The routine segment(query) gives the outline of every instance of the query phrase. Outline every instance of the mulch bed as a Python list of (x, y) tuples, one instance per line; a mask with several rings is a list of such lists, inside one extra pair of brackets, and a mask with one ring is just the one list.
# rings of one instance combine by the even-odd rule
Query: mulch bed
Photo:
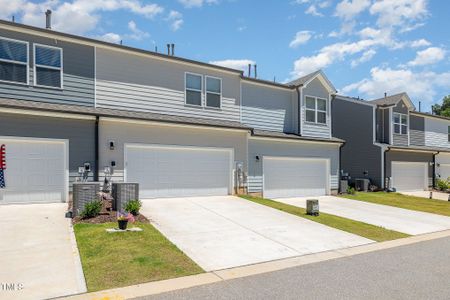
[[(106, 213), (103, 213), (93, 218), (90, 218), (84, 219), (79, 216), (76, 217), (72, 219), (73, 224), (82, 223), (98, 224), (112, 222), (117, 222), (117, 213), (114, 211)], [(140, 214), (139, 215), (134, 217), (136, 222), (144, 223), (148, 223), (150, 222), (144, 215)]]

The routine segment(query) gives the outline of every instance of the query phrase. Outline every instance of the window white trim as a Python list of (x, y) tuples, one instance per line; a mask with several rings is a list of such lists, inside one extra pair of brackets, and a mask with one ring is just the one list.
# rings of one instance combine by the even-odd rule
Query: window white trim
[[(222, 107), (222, 78), (206, 75), (204, 76), (205, 86), (205, 98), (204, 105), (206, 108), (217, 109), (221, 109)], [(216, 79), (220, 81), (220, 93), (209, 91), (208, 92), (207, 78)], [(219, 100), (219, 107), (209, 106), (208, 107), (207, 99), (207, 95), (208, 93), (212, 94), (219, 95), (220, 99)]]
[[(201, 74), (189, 72), (185, 72), (184, 79), (184, 92), (185, 104), (186, 106), (199, 107), (203, 107), (204, 97), (203, 96), (203, 75)], [(187, 94), (186, 92), (187, 90), (196, 92), (200, 92), (200, 99), (201, 97), (200, 105), (193, 104), (187, 103)], [(190, 75), (201, 77), (200, 78), (200, 82), (201, 86), (199, 90), (198, 89), (188, 88), (187, 85), (187, 76)]]
[[(328, 105), (329, 101), (325, 98), (317, 97), (315, 96), (305, 95), (304, 99), (305, 117), (305, 123), (313, 124), (318, 125), (328, 125), (328, 119), (327, 115), (328, 113)], [(308, 121), (306, 117), (306, 112), (309, 111), (314, 111), (315, 115), (315, 121)], [(306, 99), (308, 98), (312, 98), (314, 99), (315, 107), (314, 109), (310, 108), (307, 108), (307, 103)], [(319, 110), (317, 105), (318, 99), (325, 101), (325, 110)], [(318, 122), (318, 112), (325, 113), (325, 121), (324, 123), (320, 122)]]
[[(33, 85), (37, 87), (40, 87), (54, 89), (63, 89), (63, 49), (59, 47), (56, 47), (42, 44), (34, 43), (33, 46)], [(60, 67), (56, 67), (44, 65), (38, 65), (36, 62), (36, 46), (44, 48), (54, 49), (55, 50), (59, 50), (60, 52), (60, 62), (61, 66)], [(60, 72), (60, 86), (58, 87), (43, 85), (41, 85), (37, 84), (37, 73), (36, 71), (37, 67), (53, 70), (59, 70)]]
[[(408, 115), (406, 114), (395, 112), (393, 112), (392, 116), (393, 132), (394, 134), (401, 135), (408, 135), (409, 124)], [(395, 125), (398, 125), (399, 127), (399, 133), (396, 133), (395, 130)], [(395, 122), (395, 116), (398, 115), (399, 117), (399, 123)], [(403, 124), (402, 121), (402, 117), (405, 116), (406, 122), (406, 124)], [(406, 133), (402, 133), (402, 127), (406, 127)]]
[(29, 85), (29, 64), (30, 60), (29, 51), (29, 42), (8, 38), (1, 36), (0, 35), (0, 40), (4, 40), (9, 41), (20, 43), (26, 45), (26, 58), (27, 58), (26, 62), (23, 62), (5, 59), (0, 58), (0, 61), (16, 64), (25, 65), (26, 67), (26, 81), (25, 83), (16, 81), (12, 81), (0, 79), (0, 82), (17, 84), (22, 85)]

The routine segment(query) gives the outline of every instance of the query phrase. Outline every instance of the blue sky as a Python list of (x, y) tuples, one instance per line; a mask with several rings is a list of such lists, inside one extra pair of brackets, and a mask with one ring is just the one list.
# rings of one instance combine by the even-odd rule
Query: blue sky
[(53, 29), (105, 40), (116, 43), (122, 40), (124, 44), (146, 49), (164, 51), (167, 43), (176, 43), (175, 55), (236, 68), (243, 68), (250, 62), (258, 64), (258, 78), (285, 82), (322, 68), (341, 94), (371, 99), (406, 90), (416, 104), (421, 100), (423, 109), (428, 110), (432, 104), (440, 101), (444, 95), (450, 94), (450, 35), (447, 31), (450, 26), (450, 1), (428, 0), (294, 0), (288, 1), (202, 0), (144, 1), (134, 0), (55, 0), (39, 1), (17, 0), (0, 0), (0, 17), (8, 20), (14, 15), (17, 21), (36, 26), (44, 26), (44, 11), (48, 8), (53, 9)]

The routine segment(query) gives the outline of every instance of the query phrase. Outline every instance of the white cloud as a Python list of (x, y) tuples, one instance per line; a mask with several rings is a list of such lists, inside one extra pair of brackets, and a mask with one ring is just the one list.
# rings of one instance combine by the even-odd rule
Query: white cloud
[(436, 96), (436, 88), (448, 87), (448, 82), (450, 82), (450, 72), (441, 73), (429, 72), (423, 72), (413, 73), (410, 69), (404, 68), (396, 69), (375, 67), (371, 69), (371, 77), (349, 85), (342, 88), (342, 92), (346, 93), (355, 92), (359, 93), (369, 98), (376, 98), (381, 97), (384, 92), (392, 94), (406, 91), (412, 99), (425, 101), (429, 103), (432, 103)]
[(128, 27), (131, 32), (132, 33), (126, 36), (134, 40), (138, 40), (138, 41), (150, 36), (150, 34), (139, 29), (134, 21), (130, 21), (128, 24)]
[(114, 43), (119, 43), (122, 39), (120, 35), (115, 33), (107, 33), (101, 36), (96, 37), (96, 38), (107, 42)]
[(326, 8), (330, 6), (331, 6), (332, 2), (333, 1), (328, 0), (327, 1), (323, 1), (319, 3), (318, 4), (319, 8)]
[(170, 26), (172, 31), (176, 31), (179, 30), (184, 22), (182, 14), (180, 12), (173, 10), (172, 9), (166, 19), (168, 21), (171, 23)]
[(310, 40), (312, 36), (312, 32), (310, 31), (300, 31), (296, 33), (296, 35), (292, 41), (290, 42), (289, 47), (293, 48), (297, 48), (298, 46), (306, 43)]
[(427, 0), (380, 0), (375, 2), (370, 8), (370, 14), (378, 16), (377, 23), (380, 27), (385, 27), (396, 26), (400, 28), (413, 25), (415, 21), (420, 20), (428, 16), (427, 4)]
[(421, 47), (430, 46), (431, 44), (428, 40), (424, 39), (418, 39), (420, 40), (415, 40), (411, 42), (410, 46), (416, 48)]
[(368, 0), (344, 0), (337, 4), (335, 12), (335, 16), (336, 16), (345, 20), (350, 20), (365, 10), (370, 6), (371, 2)]
[(305, 14), (309, 14), (315, 16), (323, 17), (324, 15), (318, 11), (315, 5), (316, 4), (313, 4), (308, 7), (308, 8), (305, 12)]
[(215, 65), (217, 65), (234, 69), (240, 70), (245, 72), (248, 68), (248, 64), (255, 64), (255, 61), (248, 59), (226, 59), (228, 60), (212, 61), (208, 62)]
[(372, 49), (365, 51), (358, 59), (352, 60), (351, 65), (352, 69), (360, 64), (371, 60), (376, 53), (376, 51)]
[(197, 7), (201, 7), (205, 4), (218, 4), (219, 1), (217, 0), (178, 0), (179, 4), (180, 2), (184, 7), (189, 8)]
[(408, 63), (409, 66), (420, 66), (432, 64), (436, 63), (444, 59), (445, 57), (445, 52), (446, 51), (441, 48), (437, 47), (430, 47), (426, 49), (421, 51), (417, 52), (415, 59), (409, 62)]

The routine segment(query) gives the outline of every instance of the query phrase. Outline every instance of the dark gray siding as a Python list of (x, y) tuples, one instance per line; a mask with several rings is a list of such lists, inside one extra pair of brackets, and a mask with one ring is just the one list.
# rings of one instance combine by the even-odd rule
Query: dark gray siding
[(390, 135), (389, 121), (390, 119), (389, 114), (389, 110), (387, 109), (383, 109), (377, 108), (376, 111), (376, 138), (377, 142), (384, 143), (389, 143)]
[(393, 111), (396, 112), (404, 114), (408, 114), (408, 109), (406, 105), (403, 100), (401, 101), (394, 107), (393, 106)]
[[(393, 133), (392, 137), (393, 137), (392, 145), (403, 146), (408, 146), (408, 135), (404, 135), (398, 134)], [(406, 105), (402, 99), (394, 108), (393, 106), (393, 112), (396, 112), (408, 115), (408, 109)], [(390, 119), (392, 123), (393, 121), (392, 116)]]
[[(386, 154), (386, 177), (392, 177), (392, 161), (418, 162), (425, 162), (429, 163), (433, 161), (433, 157), (432, 153), (423, 153), (399, 151), (390, 150)], [(432, 175), (433, 171), (432, 166), (428, 163), (428, 168), (429, 186), (432, 182)]]
[(384, 138), (383, 143), (388, 143), (388, 145), (391, 141), (391, 137), (390, 132), (391, 128), (390, 126), (392, 121), (392, 117), (389, 109), (382, 109), (383, 116), (382, 120), (383, 124), (383, 130)]
[(423, 146), (425, 146), (425, 122), (424, 117), (412, 115), (411, 114), (409, 119), (410, 121), (410, 145)]
[[(0, 29), (0, 37), (5, 37), (29, 42), (29, 66), (30, 74), (29, 85), (24, 85), (5, 83), (0, 83), (0, 97), (7, 98), (48, 102), (84, 105), (94, 106), (94, 69), (95, 65), (94, 60), (94, 48), (90, 46), (81, 45), (43, 37)], [(39, 87), (34, 87), (33, 70), (34, 63), (33, 44), (35, 43), (63, 48), (63, 89), (55, 89)]]
[(365, 170), (368, 172), (368, 176), (374, 184), (381, 187), (381, 152), (381, 148), (373, 144), (373, 107), (366, 105), (360, 104), (336, 98), (332, 102), (332, 128), (333, 136), (343, 139), (347, 142), (341, 149), (341, 165), (340, 169), (349, 174), (352, 178), (363, 178)]
[(89, 161), (92, 171), (95, 167), (95, 120), (85, 120), (61, 118), (32, 116), (28, 115), (10, 114), (0, 113), (0, 136), (6, 136), (29, 137), (38, 138), (65, 139), (69, 140), (69, 170), (70, 180), (73, 181), (77, 175), (78, 167)]

